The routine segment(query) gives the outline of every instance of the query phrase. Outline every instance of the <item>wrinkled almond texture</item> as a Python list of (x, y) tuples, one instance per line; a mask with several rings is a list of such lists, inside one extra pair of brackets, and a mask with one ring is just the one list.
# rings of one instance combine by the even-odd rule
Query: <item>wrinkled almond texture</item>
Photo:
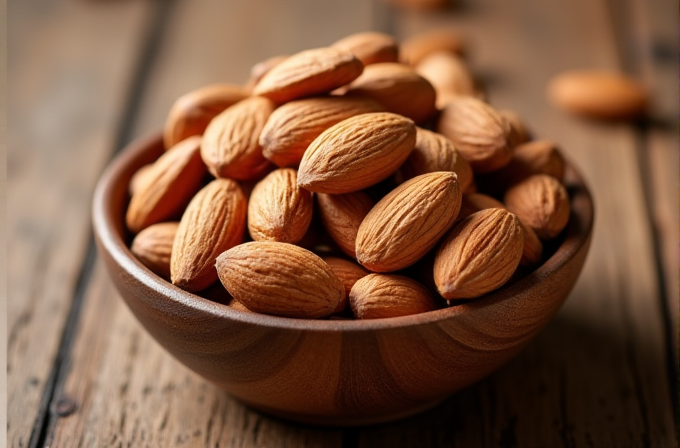
[(130, 201), (126, 215), (126, 224), (131, 233), (136, 233), (152, 224), (172, 219), (177, 218), (195, 193), (200, 189), (202, 179), (206, 172), (206, 168), (201, 160), (199, 151), (201, 139), (197, 135), (184, 140), (161, 156), (147, 171), (144, 175), (143, 182), (137, 186), (136, 190)]
[(227, 177), (240, 180), (248, 180), (260, 177), (270, 168), (270, 163), (263, 155), (259, 140), (260, 134), (267, 120), (275, 108), (274, 102), (262, 97), (250, 97), (227, 109), (212, 120), (206, 129), (201, 147), (201, 156), (209, 170), (215, 177)]
[(570, 206), (567, 191), (561, 183), (552, 176), (541, 174), (531, 176), (509, 188), (505, 193), (504, 202), (507, 208), (518, 216), (524, 223), (535, 231), (539, 238), (544, 240), (551, 239), (558, 235), (568, 223), (570, 214)]
[(359, 32), (346, 37), (338, 41), (330, 46), (352, 52), (365, 66), (371, 64), (385, 62), (397, 62), (399, 55), (398, 43), (394, 37), (387, 34), (376, 32)]
[(600, 119), (623, 119), (630, 118), (644, 114), (648, 101), (647, 93), (644, 87), (637, 81), (620, 73), (603, 71), (588, 70), (565, 72), (555, 77), (548, 85), (548, 96), (553, 104), (573, 114)]
[(417, 314), (434, 310), (437, 306), (431, 294), (423, 285), (412, 279), (398, 275), (370, 274), (358, 280), (351, 290), (349, 300), (352, 311), (355, 317), (359, 319), (371, 319), (395, 317)]
[(356, 282), (361, 278), (371, 273), (356, 263), (356, 262), (333, 256), (324, 256), (322, 258), (328, 265), (344, 286), (345, 294), (334, 311), (333, 314), (339, 313), (346, 308), (350, 291)]
[(453, 225), (461, 204), (461, 194), (456, 174), (451, 172), (436, 172), (422, 175), (405, 182), (388, 194), (373, 207), (361, 224), (356, 241), (356, 250), (357, 260), (365, 267), (374, 272), (389, 272), (398, 270), (409, 266), (417, 261), (434, 247), (447, 230)]
[(441, 51), (462, 55), (464, 51), (464, 43), (462, 37), (458, 34), (448, 29), (437, 29), (408, 38), (401, 44), (401, 61), (409, 65), (415, 66), (425, 57), (430, 54)]
[(306, 233), (312, 218), (313, 208), (313, 200), (310, 192), (297, 186), (297, 172), (293, 169), (286, 168), (273, 171), (257, 184), (253, 190), (248, 205), (248, 227), (251, 237), (257, 241), (275, 241), (293, 243), (300, 241)]
[(472, 169), (469, 164), (459, 153), (455, 148), (451, 140), (440, 134), (427, 130), (421, 128), (417, 128), (417, 133), (416, 142), (413, 150), (406, 161), (400, 169), (401, 173), (406, 180), (422, 174), (439, 171), (451, 171), (456, 173), (461, 191), (465, 192), (470, 188), (473, 182), (473, 174)]
[(480, 173), (493, 171), (503, 167), (510, 161), (512, 155), (511, 128), (508, 122), (490, 106), (482, 101), (471, 97), (458, 97), (447, 104), (438, 121), (437, 131), (452, 140), (456, 148), (471, 165), (474, 171)]
[(479, 93), (473, 76), (465, 61), (459, 56), (453, 53), (445, 52), (437, 52), (429, 55), (419, 62), (415, 69), (417, 73), (421, 75), (432, 84), (437, 93), (437, 107), (445, 107), (446, 101), (439, 101), (449, 96), (454, 95), (471, 96), (478, 97)]
[(306, 50), (291, 56), (269, 70), (254, 88), (253, 93), (267, 97), (279, 103), (283, 103), (291, 100), (313, 95), (328, 92), (349, 83), (359, 76), (363, 70), (363, 65), (351, 52), (335, 48), (328, 47)]
[(493, 208), (475, 213), (456, 225), (446, 237), (439, 248), (435, 257), (434, 270), (434, 277), (439, 293), (447, 299), (476, 298), (496, 289), (505, 283), (512, 275), (516, 269), (522, 256), (523, 246), (523, 238), (519, 220), (515, 215), (503, 209)]
[(209, 183), (194, 196), (181, 219), (173, 245), (171, 260), (171, 277), (172, 283), (188, 291), (199, 291), (208, 287), (217, 280), (217, 273), (214, 267), (215, 258), (224, 251), (240, 243), (244, 235), (247, 205), (245, 196), (237, 183), (229, 179), (216, 179)]
[(178, 98), (170, 109), (164, 128), (164, 143), (167, 150), (186, 138), (195, 135), (202, 135), (212, 119), (227, 108), (244, 99), (248, 96), (247, 92), (239, 86), (230, 84), (213, 84), (192, 91)]
[(331, 269), (321, 258), (307, 250), (291, 244), (261, 241), (242, 244), (223, 253), (217, 259), (216, 267), (221, 282), (233, 297), (252, 311), (266, 314), (302, 318), (317, 318), (329, 315), (335, 310), (345, 293), (344, 286)]
[(298, 171), (298, 185), (311, 191), (334, 194), (338, 194), (361, 190), (377, 183), (391, 175), (405, 160), (413, 148), (416, 138), (415, 124), (407, 118), (391, 113), (368, 113), (355, 116), (338, 123), (325, 131), (313, 141), (305, 152)]
[(510, 162), (504, 167), (494, 172), (479, 176), (480, 185), (484, 185), (484, 189), (495, 195), (501, 194), (512, 185), (534, 174), (546, 174), (560, 180), (564, 177), (565, 163), (564, 158), (554, 142), (545, 140), (536, 140), (519, 145), (514, 149)]
[(523, 250), (522, 257), (520, 260), (520, 265), (525, 266), (533, 265), (539, 263), (542, 257), (543, 251), (543, 244), (533, 229), (523, 223), (520, 218), (520, 226), (522, 230), (523, 238)]
[(170, 261), (173, 243), (178, 226), (178, 222), (165, 222), (152, 225), (141, 231), (133, 240), (131, 247), (131, 252), (149, 269), (166, 280), (170, 278)]
[(362, 221), (374, 205), (374, 202), (368, 194), (359, 191), (351, 193), (332, 195), (322, 193), (316, 194), (319, 213), (325, 229), (341, 250), (351, 257), (356, 258), (355, 247), (357, 234)]
[(291, 166), (297, 166), (300, 162), (305, 151), (312, 141), (328, 128), (350, 117), (364, 113), (385, 111), (383, 107), (372, 99), (366, 98), (319, 97), (303, 99), (289, 102), (276, 109), (268, 119), (258, 141), (262, 147), (264, 156), (280, 167)]
[(397, 63), (380, 63), (367, 66), (362, 74), (349, 87), (345, 95), (357, 95), (372, 98), (384, 106), (388, 111), (408, 117), (417, 123), (422, 123), (432, 116), (436, 110), (436, 93), (433, 86), (424, 78), (408, 67)]

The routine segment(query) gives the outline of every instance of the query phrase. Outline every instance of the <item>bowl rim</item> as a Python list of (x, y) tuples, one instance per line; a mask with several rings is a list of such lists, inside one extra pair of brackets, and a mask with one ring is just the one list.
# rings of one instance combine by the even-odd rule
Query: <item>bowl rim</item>
[(132, 140), (113, 159), (104, 170), (98, 182), (93, 196), (92, 215), (93, 228), (99, 249), (106, 251), (117, 264), (139, 283), (179, 305), (199, 313), (207, 313), (213, 317), (277, 329), (332, 332), (358, 332), (370, 330), (391, 329), (416, 325), (435, 323), (491, 306), (525, 292), (539, 284), (569, 263), (589, 241), (592, 234), (594, 219), (594, 208), (592, 196), (581, 176), (571, 163), (566, 162), (565, 183), (573, 189), (570, 193), (571, 217), (565, 231), (564, 240), (552, 255), (540, 266), (524, 277), (489, 294), (462, 304), (414, 315), (369, 320), (343, 319), (333, 320), (292, 318), (240, 311), (222, 303), (218, 303), (181, 289), (155, 274), (143, 265), (132, 253), (114, 224), (112, 207), (107, 206), (115, 194), (117, 182), (125, 181), (125, 192), (130, 175), (141, 166), (145, 153), (162, 144), (162, 132), (156, 131)]

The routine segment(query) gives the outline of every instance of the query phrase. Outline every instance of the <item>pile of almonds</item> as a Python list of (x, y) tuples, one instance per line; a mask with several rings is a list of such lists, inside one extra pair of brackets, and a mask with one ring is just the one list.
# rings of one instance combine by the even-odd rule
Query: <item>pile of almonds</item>
[(180, 97), (171, 108), (164, 131), (165, 154), (133, 175), (125, 225), (135, 236), (130, 249), (146, 267), (183, 289), (210, 297), (229, 297), (229, 305), (241, 310), (297, 318), (339, 317), (365, 319), (399, 316), (425, 312), (484, 295), (527, 273), (544, 259), (543, 243), (558, 236), (569, 220), (570, 202), (563, 184), (564, 160), (554, 142), (532, 139), (516, 112), (498, 111), (487, 103), (465, 60), (460, 39), (446, 30), (411, 38), (400, 46), (392, 36), (373, 32), (351, 35), (328, 47), (272, 58), (254, 66), (246, 87), (227, 84), (206, 86)]

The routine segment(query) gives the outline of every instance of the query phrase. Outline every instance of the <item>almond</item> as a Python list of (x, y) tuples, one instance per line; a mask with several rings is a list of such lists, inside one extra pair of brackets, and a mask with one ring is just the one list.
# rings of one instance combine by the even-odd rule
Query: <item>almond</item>
[(514, 150), (510, 162), (504, 167), (492, 173), (480, 177), (480, 181), (486, 188), (495, 193), (503, 192), (512, 185), (534, 174), (546, 174), (560, 180), (564, 177), (565, 163), (564, 158), (554, 142), (546, 140), (536, 140), (517, 146)]
[(147, 183), (145, 177), (151, 170), (153, 164), (148, 164), (139, 168), (132, 176), (129, 183), (128, 190), (131, 197), (143, 187), (143, 185)]
[(499, 110), (498, 113), (507, 120), (511, 127), (511, 139), (514, 146), (522, 144), (531, 140), (531, 132), (530, 132), (521, 116), (517, 112), (510, 110)]
[(259, 136), (267, 120), (275, 108), (274, 103), (267, 98), (259, 97), (250, 97), (227, 109), (212, 120), (206, 129), (201, 147), (201, 156), (211, 173), (216, 177), (227, 177), (240, 180), (248, 180), (262, 177), (271, 166), (268, 160), (263, 156), (261, 147), (259, 143)]
[(399, 53), (398, 44), (395, 38), (387, 34), (376, 32), (359, 32), (343, 38), (331, 45), (333, 47), (342, 49), (350, 52), (356, 56), (365, 66), (376, 63), (387, 62), (397, 62)]
[(150, 225), (178, 217), (192, 197), (200, 188), (202, 179), (206, 172), (206, 168), (201, 160), (199, 151), (202, 138), (194, 136), (184, 140), (163, 154), (148, 170), (144, 175), (143, 183), (137, 186), (126, 213), (126, 224), (131, 233), (137, 233)]
[(331, 91), (351, 82), (362, 73), (363, 64), (349, 51), (328, 47), (303, 51), (289, 57), (268, 71), (254, 88), (253, 93), (267, 97), (279, 103), (283, 103), (295, 99)]
[(405, 160), (413, 148), (416, 137), (415, 125), (411, 120), (392, 113), (368, 113), (349, 118), (327, 129), (313, 141), (305, 152), (298, 171), (298, 185), (311, 191), (325, 193), (338, 194), (361, 190), (377, 183), (391, 175)]
[(450, 96), (468, 96), (479, 97), (480, 93), (477, 88), (475, 80), (472, 73), (463, 59), (459, 56), (453, 53), (445, 52), (437, 52), (429, 55), (422, 59), (415, 68), (416, 72), (422, 76), (431, 83), (437, 93), (437, 107), (444, 108)]
[(545, 240), (554, 238), (565, 228), (569, 220), (570, 212), (570, 206), (567, 192), (563, 185), (554, 177), (543, 174), (533, 175), (514, 185), (507, 190), (504, 197), (504, 202), (507, 208), (518, 216), (524, 223), (535, 231), (539, 238)]
[(312, 219), (313, 205), (311, 193), (297, 186), (297, 173), (294, 169), (286, 168), (273, 171), (257, 184), (253, 190), (248, 205), (248, 227), (251, 237), (257, 241), (276, 241), (290, 243), (295, 243), (301, 240), (305, 234)]
[(217, 258), (216, 267), (221, 282), (233, 297), (250, 310), (260, 313), (299, 318), (317, 318), (329, 315), (336, 309), (344, 294), (344, 286), (331, 269), (321, 258), (307, 250), (291, 244), (274, 242), (258, 241), (242, 244), (224, 252)]
[(471, 215), (456, 225), (446, 237), (437, 252), (434, 267), (434, 276), (438, 291), (446, 299), (476, 298), (496, 289), (505, 283), (515, 271), (522, 256), (523, 240), (519, 219), (511, 213), (503, 209), (494, 208), (480, 211)]
[(436, 172), (422, 175), (405, 182), (388, 194), (374, 206), (362, 222), (357, 236), (356, 245), (357, 260), (365, 267), (374, 272), (387, 272), (399, 270), (413, 264), (434, 247), (447, 230), (453, 225), (461, 204), (461, 195), (456, 173), (450, 172)]
[(424, 78), (409, 67), (396, 63), (380, 63), (367, 66), (361, 76), (351, 83), (345, 94), (364, 96), (374, 99), (384, 106), (388, 111), (408, 117), (417, 123), (422, 123), (432, 116), (436, 111), (436, 93), (433, 86)]
[(241, 242), (244, 234), (247, 204), (246, 199), (238, 184), (230, 179), (215, 179), (198, 192), (191, 201), (181, 219), (173, 245), (171, 260), (171, 282), (185, 290), (193, 292), (205, 289), (217, 280), (217, 273), (214, 267), (214, 260), (219, 254)]
[(437, 131), (452, 140), (456, 148), (470, 164), (475, 172), (483, 173), (493, 171), (503, 167), (510, 161), (512, 155), (511, 136), (511, 128), (508, 122), (490, 106), (482, 101), (471, 97), (458, 97), (447, 104), (438, 121)]
[(228, 306), (234, 309), (244, 312), (253, 312), (250, 310), (244, 305), (240, 302), (233, 298), (232, 298), (228, 304)]
[(131, 246), (131, 252), (148, 268), (153, 272), (167, 280), (170, 278), (170, 261), (173, 243), (178, 226), (178, 222), (165, 222), (152, 225), (146, 228), (136, 235)]
[(259, 142), (263, 149), (263, 155), (277, 165), (281, 167), (299, 165), (305, 151), (312, 141), (328, 128), (350, 117), (364, 113), (385, 111), (383, 107), (372, 99), (366, 98), (318, 97), (292, 101), (283, 105), (274, 111), (268, 119), (259, 138)]
[(250, 73), (250, 77), (246, 84), (245, 90), (252, 91), (256, 85), (264, 75), (274, 67), (282, 62), (290, 56), (286, 55), (280, 55), (278, 56), (271, 57), (265, 60), (255, 64), (251, 69)]
[(324, 226), (330, 236), (337, 244), (342, 251), (353, 258), (356, 258), (355, 247), (357, 234), (362, 221), (374, 205), (374, 201), (366, 193), (358, 191), (351, 193), (332, 195), (322, 193), (316, 194), (319, 213)]
[(460, 211), (457, 217), (457, 221), (460, 221), (466, 218), (472, 214), (485, 209), (494, 208), (506, 209), (503, 203), (490, 196), (479, 193), (472, 193), (470, 194), (463, 194)]
[(597, 119), (612, 119), (610, 120), (633, 118), (643, 114), (648, 104), (648, 96), (645, 88), (636, 80), (622, 74), (614, 72), (593, 70), (576, 70), (563, 73), (552, 79), (548, 86), (548, 95), (551, 102), (562, 109), (571, 113)]
[(415, 66), (426, 56), (433, 53), (443, 51), (448, 52), (462, 56), (464, 52), (464, 42), (461, 36), (453, 30), (447, 29), (437, 29), (408, 38), (401, 44), (401, 61), (409, 65)]
[(473, 180), (473, 175), (472, 170), (469, 164), (459, 153), (454, 146), (452, 141), (440, 134), (424, 129), (417, 127), (416, 143), (413, 150), (406, 161), (399, 170), (405, 179), (409, 179), (419, 175), (439, 171), (451, 171), (456, 173), (461, 191), (465, 192), (472, 186)]
[(341, 258), (332, 256), (324, 256), (322, 258), (328, 265), (341, 282), (343, 283), (345, 292), (343, 298), (333, 312), (334, 315), (341, 312), (346, 308), (350, 291), (356, 282), (363, 277), (371, 273), (359, 265), (355, 262)]
[(195, 135), (202, 135), (212, 119), (227, 108), (249, 96), (246, 90), (236, 85), (228, 84), (213, 84), (192, 91), (178, 98), (172, 106), (165, 123), (164, 132), (164, 143), (166, 148), (170, 148), (186, 138)]
[(431, 311), (437, 309), (437, 305), (429, 291), (421, 284), (416, 281), (404, 276), (398, 275), (370, 274), (358, 280), (351, 289), (349, 300), (352, 311), (355, 317), (359, 319), (372, 319), (405, 316)]
[[(504, 204), (489, 196), (483, 194), (476, 193), (463, 195), (461, 209), (456, 221), (460, 221), (476, 212), (487, 209), (494, 208), (506, 209)], [(523, 251), (520, 265), (530, 265), (538, 263), (542, 257), (543, 247), (542, 243), (534, 231), (520, 220), (520, 225), (523, 237)]]

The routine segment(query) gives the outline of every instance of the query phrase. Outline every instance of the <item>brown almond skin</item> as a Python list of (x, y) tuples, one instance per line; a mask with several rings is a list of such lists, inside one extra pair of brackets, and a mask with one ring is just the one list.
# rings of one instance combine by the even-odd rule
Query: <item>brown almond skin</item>
[(352, 258), (356, 258), (355, 248), (358, 231), (362, 221), (373, 207), (375, 203), (368, 194), (359, 191), (350, 193), (333, 195), (319, 193), (316, 195), (319, 213), (325, 229), (341, 250)]
[[(457, 218), (457, 222), (462, 220), (476, 212), (487, 209), (494, 208), (506, 209), (504, 204), (490, 196), (478, 193), (471, 194), (463, 194), (461, 209)], [(541, 259), (543, 251), (543, 245), (534, 231), (523, 223), (520, 218), (520, 226), (522, 231), (524, 244), (522, 257), (520, 261), (520, 265), (532, 265), (538, 263)]]
[(576, 70), (561, 73), (550, 81), (547, 88), (550, 101), (556, 106), (568, 112), (585, 117), (606, 120), (617, 120), (634, 118), (644, 114), (648, 101), (648, 95), (641, 83), (620, 73), (596, 70)]
[(205, 166), (201, 160), (199, 151), (201, 140), (200, 136), (193, 136), (184, 140), (161, 156), (147, 171), (144, 175), (143, 181), (137, 186), (128, 206), (126, 217), (126, 224), (131, 233), (136, 233), (153, 224), (169, 220), (179, 216), (193, 196), (200, 188), (202, 179), (206, 172)]
[(259, 137), (265, 124), (275, 107), (274, 103), (266, 98), (260, 97), (250, 97), (227, 109), (212, 120), (205, 131), (201, 148), (201, 156), (208, 169), (215, 177), (248, 180), (260, 178), (271, 168), (270, 162), (263, 156), (261, 147), (259, 143)]
[(148, 227), (135, 236), (131, 245), (131, 252), (148, 268), (153, 272), (167, 280), (170, 280), (170, 261), (173, 243), (179, 223), (177, 222), (165, 222), (155, 224)]
[(415, 124), (409, 119), (395, 114), (382, 112), (362, 114), (346, 119), (326, 130), (313, 141), (305, 152), (298, 171), (298, 185), (310, 191), (333, 194), (339, 194), (362, 190), (387, 178), (404, 162), (414, 147), (416, 136)]
[(464, 54), (464, 42), (461, 36), (455, 32), (449, 29), (438, 29), (410, 37), (403, 42), (401, 46), (401, 62), (415, 67), (420, 61), (428, 55), (437, 52), (443, 51), (452, 53), (461, 56)]
[(329, 47), (306, 50), (291, 56), (269, 70), (261, 79), (253, 90), (253, 94), (267, 97), (278, 103), (283, 103), (300, 98), (328, 92), (349, 83), (358, 77), (363, 72), (363, 64), (349, 51)]
[(139, 168), (132, 176), (129, 183), (128, 190), (131, 197), (142, 188), (147, 183), (145, 178), (146, 174), (150, 172), (153, 164), (148, 164)]
[(480, 211), (469, 216), (455, 226), (442, 242), (435, 257), (434, 270), (435, 283), (441, 296), (447, 299), (469, 299), (479, 297), (502, 286), (514, 273), (522, 256), (523, 246), (523, 238), (519, 220), (515, 215), (503, 209), (494, 208)]
[(358, 262), (373, 272), (392, 272), (412, 265), (428, 252), (452, 226), (459, 211), (461, 202), (461, 194), (456, 174), (451, 172), (436, 172), (422, 175), (405, 182), (388, 194), (373, 207), (361, 224), (356, 241), (356, 253)]
[(246, 217), (247, 201), (239, 185), (231, 179), (215, 179), (198, 192), (191, 201), (181, 219), (173, 245), (171, 260), (171, 282), (184, 290), (193, 292), (205, 289), (217, 280), (217, 273), (214, 267), (215, 258), (221, 253), (238, 244), (243, 240)]
[(246, 90), (236, 85), (228, 84), (213, 84), (189, 92), (178, 98), (172, 106), (165, 123), (163, 138), (166, 150), (187, 138), (194, 135), (202, 135), (212, 119), (227, 108), (246, 98), (249, 94)]
[(259, 138), (259, 142), (262, 147), (264, 156), (279, 167), (298, 166), (307, 147), (324, 131), (334, 125), (350, 117), (364, 113), (385, 111), (383, 106), (369, 98), (318, 97), (292, 101), (283, 105), (275, 110), (268, 119)]
[(343, 284), (345, 292), (343, 298), (333, 312), (335, 314), (342, 312), (346, 308), (350, 291), (356, 282), (360, 279), (371, 273), (358, 264), (356, 262), (333, 256), (323, 256), (322, 258), (328, 265)]
[(358, 319), (374, 319), (404, 316), (422, 313), (437, 309), (437, 306), (429, 290), (415, 280), (399, 275), (371, 274), (358, 280), (352, 288), (349, 298), (350, 306), (354, 315)]
[(511, 131), (513, 146), (516, 146), (527, 142), (531, 140), (531, 133), (521, 116), (516, 112), (512, 110), (499, 110), (498, 113), (507, 120), (511, 127)]
[(372, 64), (384, 62), (398, 62), (399, 56), (399, 48), (397, 40), (392, 36), (382, 33), (370, 31), (357, 33), (348, 36), (335, 42), (332, 47), (339, 48), (350, 52), (356, 56), (365, 66)]
[(556, 237), (567, 225), (570, 215), (569, 197), (565, 188), (558, 180), (551, 176), (543, 174), (533, 175), (514, 185), (507, 190), (504, 197), (504, 202), (508, 210), (514, 213), (544, 241)]
[(223, 253), (217, 258), (216, 267), (221, 282), (233, 297), (252, 311), (272, 315), (301, 318), (318, 318), (330, 315), (335, 310), (345, 293), (343, 284), (321, 258), (307, 250), (291, 244), (274, 242), (258, 241), (241, 244)]
[(439, 171), (451, 171), (457, 174), (461, 191), (465, 192), (472, 187), (473, 181), (473, 174), (471, 166), (459, 153), (456, 149), (451, 140), (440, 134), (418, 127), (417, 130), (416, 142), (413, 150), (406, 161), (400, 169), (401, 174), (406, 180), (419, 175)]
[(496, 195), (501, 194), (512, 185), (534, 174), (547, 174), (561, 181), (564, 175), (565, 167), (565, 161), (563, 156), (555, 143), (547, 140), (536, 140), (519, 145), (514, 149), (510, 162), (504, 167), (492, 173), (478, 177), (480, 185), (484, 185), (484, 190)]
[(438, 120), (437, 131), (452, 140), (456, 148), (471, 165), (475, 173), (483, 173), (497, 170), (508, 164), (512, 156), (512, 137), (510, 124), (494, 109), (483, 101), (469, 97), (458, 97), (447, 104)]
[(398, 63), (380, 63), (367, 66), (361, 76), (351, 83), (345, 95), (352, 96), (356, 95), (372, 98), (384, 106), (387, 111), (402, 115), (411, 119), (417, 123), (423, 123), (436, 112), (436, 93), (434, 88), (430, 83), (411, 68)]
[(255, 86), (266, 73), (289, 57), (288, 55), (281, 55), (268, 58), (265, 60), (257, 63), (251, 68), (249, 80), (246, 83), (244, 89), (248, 91), (248, 92), (252, 92)]
[(431, 83), (437, 93), (437, 107), (444, 108), (448, 100), (447, 96), (457, 95), (479, 97), (480, 93), (477, 88), (475, 80), (473, 75), (463, 58), (453, 53), (440, 51), (431, 54), (422, 59), (415, 68), (416, 72), (422, 76)]
[(252, 191), (248, 205), (248, 230), (254, 241), (275, 241), (289, 243), (297, 243), (303, 238), (312, 220), (313, 208), (313, 200), (310, 192), (297, 186), (297, 172), (292, 168), (276, 169), (259, 182)]

